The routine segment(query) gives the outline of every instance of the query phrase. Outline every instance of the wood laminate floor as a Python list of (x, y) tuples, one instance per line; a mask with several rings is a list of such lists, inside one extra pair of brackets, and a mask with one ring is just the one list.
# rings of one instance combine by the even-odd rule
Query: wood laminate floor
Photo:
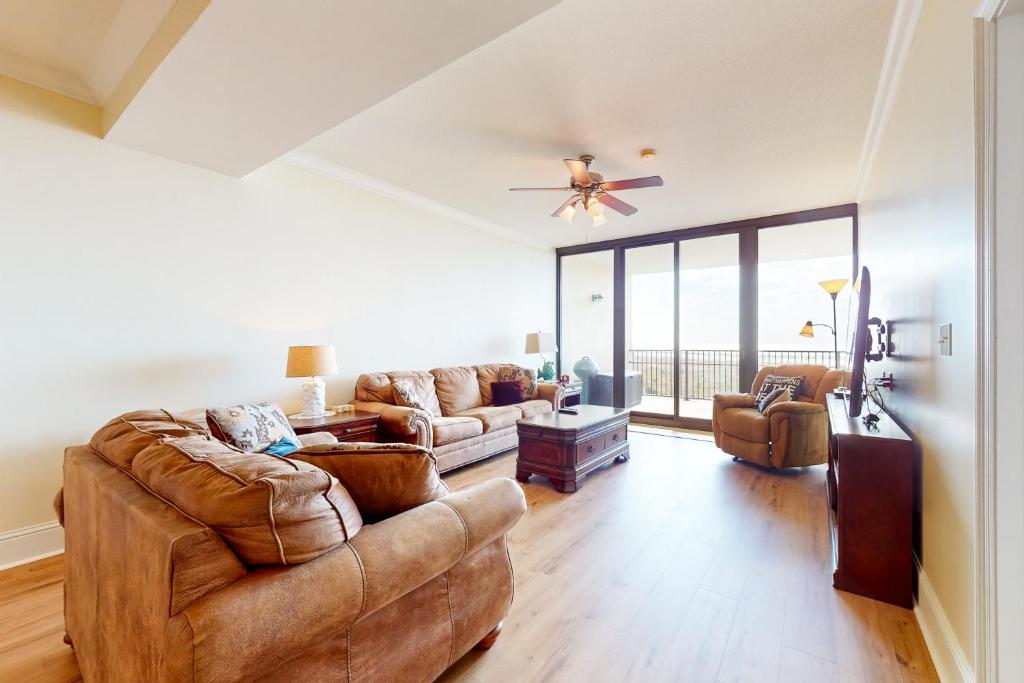
[[(690, 683), (917, 682), (938, 680), (913, 612), (832, 589), (822, 467), (775, 472), (732, 461), (706, 440), (636, 430), (630, 434), (632, 461), (611, 464), (587, 478), (576, 494), (558, 494), (544, 478), (534, 477), (524, 486), (530, 509), (509, 536), (516, 581), (515, 603), (495, 647), (486, 653), (471, 652), (448, 670), (441, 680), (475, 683), (515, 681), (675, 681)], [(0, 573), (0, 681), (75, 681), (79, 673), (71, 650), (62, 643), (62, 560), (60, 556)], [(514, 452), (445, 476), (451, 489), (514, 473)]]

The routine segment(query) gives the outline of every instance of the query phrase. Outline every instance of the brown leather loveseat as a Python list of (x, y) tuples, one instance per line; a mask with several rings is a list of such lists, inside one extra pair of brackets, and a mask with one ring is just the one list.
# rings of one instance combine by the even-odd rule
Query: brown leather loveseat
[[(763, 367), (756, 375), (750, 393), (716, 394), (713, 399), (712, 428), (716, 445), (727, 454), (767, 467), (778, 468), (797, 467), (821, 464), (827, 461), (829, 423), (825, 405), (826, 397), (835, 388), (848, 382), (848, 373), (818, 365), (795, 364)], [(783, 401), (770, 406), (762, 414), (757, 408), (755, 399), (767, 375), (791, 377), (805, 377), (795, 400)]]
[(307, 447), (287, 458), (241, 451), (214, 439), (202, 424), (160, 411), (139, 411), (113, 419), (86, 444), (66, 449), (63, 489), (56, 502), (66, 539), (65, 624), (85, 681), (305, 681), (431, 681), (476, 644), (489, 645), (511, 604), (514, 581), (505, 536), (526, 509), (520, 486), (510, 479), (497, 479), (449, 494), (427, 449), (401, 444), (324, 444)]

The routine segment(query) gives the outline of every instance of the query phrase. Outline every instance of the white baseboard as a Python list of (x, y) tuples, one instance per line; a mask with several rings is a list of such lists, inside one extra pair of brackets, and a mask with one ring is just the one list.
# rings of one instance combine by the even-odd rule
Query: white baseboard
[(934, 664), (941, 683), (975, 683), (975, 673), (954, 633), (940, 602), (919, 562), (915, 556), (915, 564), (918, 575), (918, 599), (914, 611)]
[(64, 548), (64, 534), (57, 520), (10, 531), (0, 534), (0, 570), (53, 556), (62, 552)]

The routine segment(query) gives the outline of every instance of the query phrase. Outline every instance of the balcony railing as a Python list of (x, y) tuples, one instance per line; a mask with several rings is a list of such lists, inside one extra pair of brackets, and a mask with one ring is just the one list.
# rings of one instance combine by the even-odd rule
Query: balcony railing
[[(679, 349), (679, 384), (680, 398), (684, 400), (695, 399), (711, 400), (716, 393), (744, 391), (749, 388), (739, 386), (739, 350)], [(644, 395), (669, 397), (673, 396), (673, 354), (671, 349), (630, 349), (628, 359), (629, 369), (641, 373), (643, 378)], [(817, 364), (831, 367), (835, 360), (833, 351), (783, 350), (768, 350), (758, 352), (758, 367), (785, 364)], [(840, 351), (839, 358), (840, 367), (845, 367), (847, 352)]]

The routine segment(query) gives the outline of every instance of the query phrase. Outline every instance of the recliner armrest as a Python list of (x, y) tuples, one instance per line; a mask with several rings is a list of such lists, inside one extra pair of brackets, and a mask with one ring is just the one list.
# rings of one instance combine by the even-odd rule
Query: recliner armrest
[(816, 403), (793, 401), (786, 401), (773, 404), (764, 411), (765, 417), (770, 417), (774, 414), (778, 413), (799, 414), (825, 413), (825, 407)]
[(537, 383), (537, 398), (548, 400), (556, 411), (559, 408), (564, 389), (560, 384)]
[(747, 393), (722, 393), (713, 395), (713, 407), (719, 410), (723, 410), (731, 408), (751, 408), (756, 406), (756, 401), (754, 395)]

